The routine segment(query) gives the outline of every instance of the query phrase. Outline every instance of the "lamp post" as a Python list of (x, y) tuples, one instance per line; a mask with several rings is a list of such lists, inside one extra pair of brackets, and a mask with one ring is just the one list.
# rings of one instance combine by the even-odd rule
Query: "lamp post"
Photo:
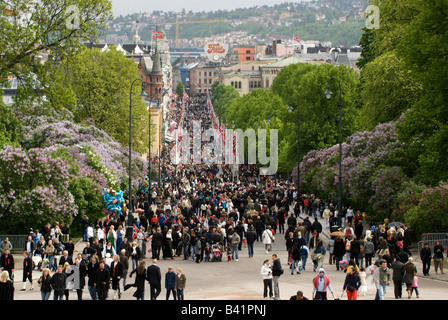
[(133, 212), (132, 189), (131, 172), (132, 166), (131, 162), (132, 158), (131, 154), (132, 152), (132, 145), (131, 147), (132, 139), (132, 90), (133, 86), (136, 81), (140, 81), (142, 84), (142, 91), (139, 96), (147, 96), (144, 90), (144, 83), (142, 79), (138, 78), (132, 82), (130, 89), (130, 95), (129, 118), (129, 183), (128, 188), (129, 188), (128, 192), (129, 202), (129, 209), (126, 233), (126, 235), (129, 241), (132, 239), (133, 229)]
[(342, 186), (342, 128), (342, 121), (341, 123), (342, 115), (342, 94), (341, 85), (340, 81), (336, 78), (335, 77), (331, 77), (327, 82), (327, 89), (325, 93), (324, 93), (327, 99), (331, 99), (332, 93), (330, 89), (330, 81), (335, 79), (338, 83), (339, 87), (339, 167), (338, 198), (338, 216), (340, 217), (341, 212), (341, 208)]
[(300, 187), (300, 135), (299, 131), (300, 127), (299, 106), (298, 101), (293, 95), (289, 100), (288, 111), (291, 113), (294, 109), (291, 102), (292, 102), (293, 97), (297, 102), (297, 114), (298, 112), (297, 119), (297, 128), (298, 132), (297, 139), (298, 139), (297, 144), (297, 180), (296, 184), (297, 192), (297, 196), (298, 200), (300, 196), (300, 191), (299, 193)]

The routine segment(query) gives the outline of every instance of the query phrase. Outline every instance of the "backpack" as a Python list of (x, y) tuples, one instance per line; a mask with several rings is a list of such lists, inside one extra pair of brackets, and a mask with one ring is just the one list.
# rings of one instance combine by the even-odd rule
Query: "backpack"
[(345, 249), (346, 251), (350, 251), (351, 249), (351, 242), (352, 242), (351, 240), (347, 240), (345, 245)]

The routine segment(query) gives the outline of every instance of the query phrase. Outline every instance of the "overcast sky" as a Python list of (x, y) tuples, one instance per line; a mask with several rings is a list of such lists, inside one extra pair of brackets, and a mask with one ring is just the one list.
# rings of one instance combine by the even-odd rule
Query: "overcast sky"
[(272, 5), (287, 2), (299, 2), (301, 1), (281, 0), (226, 0), (222, 1), (212, 0), (172, 0), (158, 1), (150, 0), (152, 1), (144, 0), (112, 0), (114, 17), (133, 13), (144, 12), (152, 12), (155, 10), (180, 12), (184, 7), (187, 12), (191, 10), (192, 12), (202, 11), (229, 10), (244, 7), (252, 7), (258, 5)]

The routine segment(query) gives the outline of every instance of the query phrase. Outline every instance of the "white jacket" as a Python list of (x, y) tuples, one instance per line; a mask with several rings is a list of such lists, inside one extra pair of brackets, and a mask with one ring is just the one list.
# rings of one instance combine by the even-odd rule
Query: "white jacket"
[(272, 271), (269, 265), (265, 264), (262, 265), (260, 273), (263, 277), (263, 279), (272, 279)]
[(262, 235), (263, 244), (272, 244), (272, 236), (273, 236), (271, 231), (269, 229), (265, 229), (265, 230)]

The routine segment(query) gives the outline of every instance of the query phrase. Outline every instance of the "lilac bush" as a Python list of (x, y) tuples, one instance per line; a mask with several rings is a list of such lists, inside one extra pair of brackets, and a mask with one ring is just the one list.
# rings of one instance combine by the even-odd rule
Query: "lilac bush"
[[(402, 147), (402, 143), (398, 140), (395, 121), (378, 125), (373, 131), (358, 132), (348, 137), (342, 144), (342, 196), (344, 204), (383, 215), (390, 215), (393, 210), (397, 194), (400, 190), (401, 184), (407, 179), (400, 169), (394, 165), (395, 152)], [(304, 156), (300, 165), (300, 172), (301, 186), (306, 192), (318, 194), (322, 197), (336, 198), (338, 193), (339, 175), (339, 143), (329, 148), (318, 150), (313, 150)], [(294, 180), (297, 176), (297, 167), (291, 175)]]
[[(67, 148), (77, 150), (72, 152), (77, 152), (84, 166), (89, 166), (107, 178), (108, 185), (103, 186), (105, 187), (121, 188), (127, 186), (128, 176), (128, 149), (112, 139), (106, 132), (91, 125), (82, 124), (78, 124), (68, 121), (40, 117), (39, 119), (25, 119), (25, 140), (23, 144), (26, 147), (38, 147), (42, 148), (47, 152), (54, 152), (61, 148)], [(132, 187), (137, 188), (142, 184), (147, 170), (147, 161), (143, 159), (139, 153), (132, 151)]]
[(0, 215), (2, 219), (2, 232), (23, 232), (24, 228), (54, 221), (70, 221), (77, 213), (77, 207), (71, 194), (68, 189), (70, 179), (69, 166), (59, 158), (54, 158), (48, 155), (41, 149), (31, 149), (27, 151), (6, 145), (0, 151), (0, 164), (2, 168), (0, 176)]

